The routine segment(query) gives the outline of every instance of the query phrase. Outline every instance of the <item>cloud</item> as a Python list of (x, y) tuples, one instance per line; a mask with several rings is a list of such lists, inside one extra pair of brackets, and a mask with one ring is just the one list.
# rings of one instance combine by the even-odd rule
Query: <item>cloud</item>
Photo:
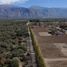
[(0, 4), (11, 4), (20, 2), (24, 3), (29, 0), (0, 0)]

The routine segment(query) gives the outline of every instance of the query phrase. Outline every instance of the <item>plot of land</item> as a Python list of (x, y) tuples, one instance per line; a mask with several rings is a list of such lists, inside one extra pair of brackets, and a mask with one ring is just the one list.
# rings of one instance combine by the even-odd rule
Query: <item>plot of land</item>
[(39, 35), (42, 36), (50, 36), (52, 35), (47, 32), (39, 32)]
[(59, 49), (60, 49), (62, 53), (66, 56), (67, 56), (67, 44), (65, 43), (55, 43), (54, 45)]
[(67, 67), (67, 61), (54, 61), (56, 62), (52, 61), (54, 62), (49, 62), (47, 63), (51, 66), (49, 67)]
[[(59, 35), (59, 36), (48, 34), (48, 30), (47, 32), (48, 28), (45, 28), (41, 27), (43, 28), (39, 27), (35, 27), (33, 28), (32, 29), (36, 38), (38, 42), (38, 46), (39, 45), (44, 58), (47, 59), (45, 61), (47, 65), (47, 67), (67, 67), (67, 60), (64, 59), (67, 59), (67, 35)], [(59, 60), (56, 60), (57, 59)]]

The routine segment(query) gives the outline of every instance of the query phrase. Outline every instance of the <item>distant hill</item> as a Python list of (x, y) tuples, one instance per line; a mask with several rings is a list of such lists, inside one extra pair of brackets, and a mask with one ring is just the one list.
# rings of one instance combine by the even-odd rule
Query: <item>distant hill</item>
[(0, 19), (30, 19), (30, 18), (34, 19), (43, 18), (41, 19), (46, 18), (67, 18), (67, 8), (47, 8), (35, 6), (28, 8), (22, 7), (18, 7), (10, 5), (0, 5)]

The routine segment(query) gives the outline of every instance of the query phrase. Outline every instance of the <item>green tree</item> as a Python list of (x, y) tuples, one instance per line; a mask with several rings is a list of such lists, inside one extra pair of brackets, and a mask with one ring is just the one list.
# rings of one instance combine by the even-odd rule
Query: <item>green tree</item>
[(19, 62), (20, 60), (16, 57), (17, 58), (13, 58), (11, 62), (11, 66), (9, 67), (19, 67)]

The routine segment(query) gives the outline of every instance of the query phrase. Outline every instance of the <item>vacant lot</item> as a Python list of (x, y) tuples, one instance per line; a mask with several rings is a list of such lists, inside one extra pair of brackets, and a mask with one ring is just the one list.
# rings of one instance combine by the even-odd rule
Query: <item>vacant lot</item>
[[(50, 35), (50, 34), (48, 34), (48, 28), (47, 27), (34, 27), (32, 29), (36, 38), (38, 42), (38, 44), (40, 46), (41, 51), (45, 59), (47, 59), (45, 61), (47, 63), (47, 67), (50, 66), (50, 67), (55, 67), (56, 66), (56, 67), (67, 67), (67, 61), (64, 60), (67, 59), (67, 35), (59, 35), (58, 37), (57, 35)], [(59, 59), (59, 60), (55, 60), (55, 59)], [(53, 61), (52, 59), (54, 59)], [(64, 62), (65, 62), (65, 65)], [(59, 58), (61, 58), (59, 59)], [(61, 60), (60, 60), (61, 59)], [(62, 59), (63, 59), (63, 60)]]
[(67, 61), (55, 61), (47, 63), (51, 66), (49, 67), (67, 67)]

